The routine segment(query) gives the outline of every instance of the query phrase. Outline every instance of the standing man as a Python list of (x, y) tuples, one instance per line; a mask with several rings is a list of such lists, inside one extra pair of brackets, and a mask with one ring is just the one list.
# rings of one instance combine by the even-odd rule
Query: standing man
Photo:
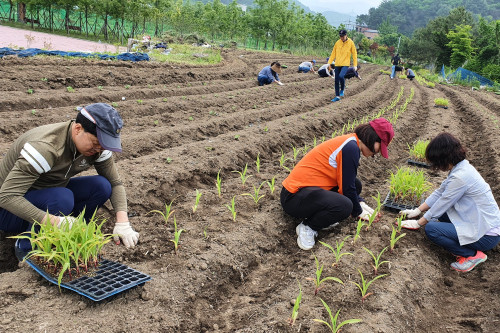
[(392, 66), (392, 70), (390, 78), (393, 79), (395, 76), (395, 72), (397, 71), (401, 71), (401, 66), (400, 68), (399, 64), (401, 60), (399, 56), (399, 53), (397, 53), (391, 60)]
[[(123, 242), (126, 247), (133, 247), (137, 244), (139, 235), (131, 226), (128, 219), (126, 193), (113, 158), (113, 152), (122, 152), (120, 136), (123, 122), (117, 111), (108, 104), (95, 103), (81, 109), (75, 120), (41, 126), (27, 131), (14, 142), (0, 164), (0, 230), (10, 233), (20, 233), (30, 230), (32, 222), (51, 223), (59, 227), (66, 225), (71, 226), (76, 216), (85, 211), (84, 217), (88, 222), (96, 210), (109, 199), (116, 213), (116, 222), (113, 232), (116, 244)], [(72, 177), (92, 167), (99, 173), (93, 176)]]
[(335, 98), (330, 101), (335, 102), (340, 101), (340, 97), (344, 97), (345, 79), (345, 75), (350, 65), (351, 57), (352, 55), (353, 62), (353, 66), (357, 69), (357, 52), (354, 43), (351, 39), (347, 37), (347, 31), (343, 29), (339, 31), (340, 39), (336, 42), (334, 46), (328, 62), (330, 64), (335, 61)]

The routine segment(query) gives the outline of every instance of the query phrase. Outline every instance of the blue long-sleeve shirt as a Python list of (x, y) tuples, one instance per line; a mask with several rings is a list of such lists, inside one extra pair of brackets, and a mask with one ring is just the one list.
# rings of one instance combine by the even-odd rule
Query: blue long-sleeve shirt
[(425, 201), (430, 208), (424, 215), (425, 219), (429, 220), (437, 219), (445, 213), (447, 214), (456, 229), (458, 236), (460, 245), (466, 245), (477, 241), (485, 235), (500, 235), (500, 210), (494, 198), (490, 187), (485, 181), (479, 173), (467, 160), (463, 160), (454, 166), (446, 179), (442, 182), (441, 186), (430, 195)]
[(266, 66), (259, 72), (258, 77), (264, 77), (268, 79), (268, 80), (272, 80), (272, 82), (276, 81), (280, 81), (279, 79), (279, 75), (274, 71), (271, 68), (271, 66)]

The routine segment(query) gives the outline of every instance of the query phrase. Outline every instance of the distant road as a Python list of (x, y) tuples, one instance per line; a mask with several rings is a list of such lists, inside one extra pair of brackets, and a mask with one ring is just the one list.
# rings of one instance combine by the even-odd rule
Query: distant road
[[(51, 50), (66, 51), (97, 52), (117, 52), (115, 45), (96, 42), (82, 40), (76, 38), (60, 36), (47, 33), (4, 26), (0, 25), (0, 47), (22, 48), (35, 48)], [(126, 52), (126, 47), (120, 47), (120, 52)]]

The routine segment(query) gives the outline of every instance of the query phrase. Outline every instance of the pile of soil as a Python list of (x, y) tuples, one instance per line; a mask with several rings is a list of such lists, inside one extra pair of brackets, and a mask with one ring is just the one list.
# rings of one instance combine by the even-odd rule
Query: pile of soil
[[(99, 303), (50, 284), (24, 264), (18, 265), (13, 253), (13, 241), (0, 234), (0, 304), (3, 314), (0, 324), (0, 331), (96, 332), (326, 332), (328, 328), (312, 319), (328, 319), (320, 297), (335, 311), (341, 309), (339, 320), (362, 319), (361, 323), (342, 327), (343, 332), (497, 332), (500, 318), (500, 256), (498, 249), (488, 252), (489, 259), (470, 273), (460, 274), (448, 268), (454, 257), (427, 241), (424, 231), (407, 231), (393, 252), (387, 251), (382, 258), (391, 262), (380, 267), (379, 274), (389, 274), (370, 285), (371, 294), (362, 304), (361, 294), (353, 282), (360, 282), (359, 269), (367, 280), (373, 279), (372, 259), (363, 247), (378, 253), (388, 245), (396, 214), (389, 211), (354, 243), (349, 237), (343, 250), (354, 254), (342, 257), (340, 265), (333, 267), (334, 255), (318, 242), (311, 252), (300, 250), (296, 243), (295, 227), (300, 221), (284, 214), (279, 203), (280, 184), (289, 172), (279, 164), (282, 152), (287, 160), (284, 166), (291, 168), (310, 148), (347, 124), (384, 110), (386, 119), (399, 111), (413, 90), (414, 96), (394, 124), (396, 135), (389, 148), (389, 159), (362, 157), (358, 175), (364, 184), (362, 195), (372, 207), (378, 190), (384, 198), (388, 190), (389, 171), (407, 164), (409, 143), (430, 138), (445, 130), (459, 137), (468, 148), (468, 158), (490, 185), (496, 198), (500, 197), (500, 169), (497, 163), (500, 155), (500, 135), (497, 119), (500, 115), (500, 98), (492, 93), (442, 85), (431, 88), (421, 86), (415, 81), (393, 79), (380, 73), (381, 66), (363, 65), (363, 80), (349, 80), (343, 101), (332, 104), (333, 80), (294, 71), (303, 59), (290, 55), (243, 51), (225, 51), (223, 63), (210, 67), (56, 58), (5, 58), (0, 61), (0, 134), (0, 154), (4, 154), (19, 135), (35, 126), (68, 120), (76, 116), (75, 107), (97, 102), (114, 103), (124, 119), (123, 152), (115, 157), (127, 190), (131, 223), (141, 234), (140, 243), (133, 249), (107, 244), (104, 257), (128, 265), (153, 277), (152, 281)], [(256, 76), (260, 69), (276, 60), (289, 66), (280, 77), (285, 85), (257, 86)], [(331, 231), (320, 232), (318, 239), (332, 245), (355, 233), (356, 220), (349, 218)], [(173, 251), (173, 218), (167, 224), (150, 210), (161, 210), (171, 201), (178, 226), (186, 231), (181, 234), (178, 255)], [(323, 275), (340, 278), (344, 284), (327, 281), (315, 297), (313, 283), (307, 279), (316, 275), (315, 255), (324, 267)], [(298, 318), (293, 328), (288, 325), (293, 301), (299, 293), (299, 282), (303, 292)], [(274, 193), (266, 183), (261, 188), (262, 199), (256, 204), (246, 193), (254, 193), (253, 187), (275, 178)], [(430, 181), (437, 187), (446, 175), (427, 170)], [(448, 109), (434, 108), (436, 97), (446, 97), (450, 102)], [(235, 196), (237, 216), (234, 222), (227, 206)], [(219, 198), (215, 184), (218, 171), (222, 177), (222, 193)], [(250, 176), (243, 186), (239, 173), (247, 165)], [(386, 110), (400, 91), (404, 87), (402, 98), (394, 108)], [(193, 214), (196, 190), (203, 192), (198, 209)], [(111, 207), (107, 205), (99, 212), (113, 221)], [(301, 149), (294, 162), (293, 149)], [(105, 230), (111, 233), (113, 225), (110, 221)], [(258, 156), (260, 160), (260, 172), (255, 163)]]

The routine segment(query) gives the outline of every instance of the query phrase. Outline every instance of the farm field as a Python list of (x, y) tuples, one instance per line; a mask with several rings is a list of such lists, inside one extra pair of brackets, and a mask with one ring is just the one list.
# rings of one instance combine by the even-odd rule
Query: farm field
[[(389, 172), (407, 164), (408, 145), (419, 139), (429, 139), (444, 130), (458, 136), (468, 149), (468, 158), (491, 186), (496, 200), (500, 200), (500, 133), (497, 120), (500, 115), (500, 96), (488, 92), (441, 85), (429, 89), (414, 81), (391, 79), (380, 73), (381, 66), (362, 64), (361, 80), (349, 79), (344, 100), (333, 104), (333, 80), (296, 72), (297, 65), (305, 59), (289, 55), (244, 51), (223, 51), (223, 63), (210, 67), (53, 58), (0, 59), (0, 153), (2, 157), (18, 135), (33, 127), (75, 118), (75, 107), (97, 102), (116, 103), (125, 124), (122, 134), (123, 153), (115, 155), (128, 195), (130, 220), (140, 235), (140, 243), (133, 249), (106, 244), (105, 258), (123, 263), (152, 276), (146, 284), (98, 304), (48, 283), (29, 267), (14, 260), (13, 241), (0, 234), (0, 332), (327, 332), (328, 328), (312, 319), (329, 320), (320, 298), (330, 306), (334, 314), (341, 308), (339, 320), (362, 319), (361, 323), (344, 326), (342, 332), (497, 332), (500, 319), (500, 250), (489, 251), (487, 261), (468, 274), (460, 274), (448, 268), (454, 257), (427, 241), (424, 231), (406, 231), (392, 252), (386, 251), (378, 274), (389, 274), (373, 282), (364, 303), (356, 285), (361, 279), (358, 268), (369, 281), (374, 278), (371, 258), (363, 246), (377, 253), (388, 245), (396, 214), (385, 210), (381, 219), (353, 243), (353, 236), (346, 241), (344, 251), (354, 254), (343, 256), (339, 266), (331, 267), (335, 259), (331, 251), (317, 242), (311, 252), (297, 248), (295, 227), (300, 221), (283, 213), (279, 200), (281, 183), (289, 172), (279, 163), (283, 153), (286, 159), (284, 166), (290, 168), (316, 143), (329, 138), (346, 124), (383, 111), (388, 120), (398, 113), (394, 139), (389, 148), (389, 159), (362, 157), (357, 175), (363, 183), (362, 195), (373, 208), (378, 190), (384, 198), (388, 191)], [(280, 77), (285, 86), (257, 86), (256, 77), (261, 68), (276, 60), (289, 66)], [(348, 219), (329, 232), (320, 232), (318, 240), (333, 245), (356, 232), (356, 220)], [(171, 201), (178, 227), (185, 230), (180, 237), (178, 255), (174, 250), (173, 217), (166, 224), (160, 215), (147, 212), (164, 209)], [(338, 277), (345, 285), (327, 280), (315, 297), (312, 279), (317, 271), (314, 256), (324, 265), (323, 276)], [(265, 195), (256, 205), (248, 193), (275, 176), (275, 193), (264, 183), (259, 194)], [(302, 299), (295, 326), (289, 326), (293, 300), (299, 295), (299, 282), (302, 288)], [(426, 171), (433, 186), (438, 186), (446, 174)], [(448, 109), (434, 107), (435, 98), (448, 98)], [(235, 196), (236, 220), (226, 206)], [(219, 169), (222, 180), (222, 196), (217, 193), (216, 180)], [(240, 174), (247, 164), (249, 177), (243, 186)], [(194, 214), (196, 190), (203, 192)], [(108, 205), (99, 211), (107, 218), (111, 216)], [(104, 227), (111, 234), (113, 222)], [(255, 163), (259, 156), (260, 173)]]

